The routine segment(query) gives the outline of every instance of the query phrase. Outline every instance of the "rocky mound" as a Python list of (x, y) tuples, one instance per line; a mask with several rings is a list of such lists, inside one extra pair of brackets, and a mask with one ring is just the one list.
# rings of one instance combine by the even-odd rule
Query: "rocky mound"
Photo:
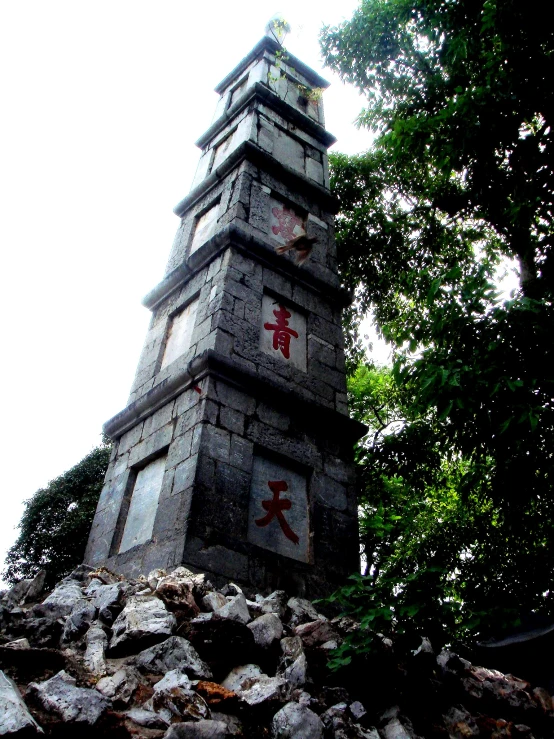
[(126, 580), (106, 571), (82, 566), (58, 584), (54, 591), (41, 600), (44, 576), (20, 582), (0, 598), (0, 735), (23, 737), (45, 734), (54, 737), (103, 737), (149, 739), (268, 737), (287, 739), (416, 739), (420, 737), (554, 737), (554, 704), (548, 691), (501, 672), (479, 668), (449, 652), (436, 655), (426, 639), (416, 653), (400, 659), (390, 641), (382, 639), (382, 653), (361, 656), (342, 672), (331, 674), (326, 666), (330, 653), (349, 631), (360, 627), (350, 619), (328, 618), (308, 601), (278, 592), (250, 599), (233, 583), (218, 591), (203, 577), (180, 567), (169, 574), (158, 569), (135, 580)]

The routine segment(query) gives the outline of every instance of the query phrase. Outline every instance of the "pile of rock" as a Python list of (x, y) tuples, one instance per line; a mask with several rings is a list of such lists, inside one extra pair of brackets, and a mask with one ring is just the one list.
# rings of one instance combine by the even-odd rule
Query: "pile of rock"
[(83, 565), (62, 581), (42, 602), (38, 602), (45, 576), (21, 582), (0, 598), (0, 735), (66, 737), (78, 730), (81, 737), (185, 738), (262, 737), (305, 739), (412, 739), (416, 737), (521, 736), (538, 738), (554, 735), (553, 700), (546, 691), (511, 676), (477, 667), (446, 651), (436, 656), (425, 639), (418, 652), (400, 664), (390, 641), (382, 639), (382, 653), (361, 660), (342, 673), (330, 674), (325, 663), (347, 632), (360, 627), (350, 619), (326, 618), (307, 600), (289, 597), (282, 591), (250, 599), (233, 583), (218, 591), (204, 577), (180, 567), (169, 574), (158, 569), (136, 580), (125, 580), (105, 570), (95, 570)]

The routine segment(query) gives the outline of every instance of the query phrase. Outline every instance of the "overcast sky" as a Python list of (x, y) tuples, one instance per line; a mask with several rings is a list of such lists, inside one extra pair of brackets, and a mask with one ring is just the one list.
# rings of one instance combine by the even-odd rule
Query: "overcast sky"
[(317, 36), (322, 25), (350, 17), (355, 0), (287, 0), (276, 5), (265, 0), (215, 0), (203, 3), (169, 0), (97, 0), (93, 4), (82, 0), (5, 0), (0, 5), (0, 62), (1, 66), (0, 171), (3, 322), (1, 371), (3, 392), (2, 445), (2, 515), (0, 519), (0, 562), (17, 535), (16, 525), (23, 510), (22, 501), (77, 462), (99, 443), (102, 424), (125, 406), (150, 315), (139, 301), (161, 278), (178, 222), (171, 209), (189, 190), (199, 154), (194, 142), (210, 124), (217, 98), (212, 89), (258, 41), (268, 20), (278, 11), (293, 25), (286, 47), (333, 83), (324, 96), (327, 128), (340, 139), (335, 148), (352, 154), (368, 147), (370, 137), (352, 124), (363, 101), (320, 64)]

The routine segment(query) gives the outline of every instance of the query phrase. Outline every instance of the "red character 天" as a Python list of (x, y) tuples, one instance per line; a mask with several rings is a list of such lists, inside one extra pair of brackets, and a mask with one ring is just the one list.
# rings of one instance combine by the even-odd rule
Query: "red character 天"
[(288, 488), (286, 481), (268, 481), (268, 486), (273, 494), (272, 500), (266, 500), (262, 501), (262, 507), (268, 512), (263, 518), (255, 520), (256, 525), (260, 527), (265, 527), (276, 517), (285, 536), (295, 544), (299, 544), (299, 538), (290, 527), (283, 514), (283, 511), (292, 509), (292, 501), (285, 499), (280, 499), (280, 493), (285, 492)]
[(290, 343), (291, 337), (298, 338), (298, 333), (293, 329), (288, 326), (288, 320), (292, 315), (284, 306), (280, 305), (273, 312), (277, 322), (273, 324), (268, 322), (264, 323), (264, 329), (269, 330), (274, 332), (273, 339), (273, 349), (280, 350), (282, 354), (286, 359), (290, 359)]
[(295, 230), (297, 226), (302, 231), (304, 230), (302, 218), (298, 216), (291, 210), (284, 207), (282, 208), (275, 207), (271, 209), (273, 215), (277, 220), (279, 225), (273, 225), (272, 230), (275, 235), (281, 235), (285, 242), (288, 242), (296, 236)]

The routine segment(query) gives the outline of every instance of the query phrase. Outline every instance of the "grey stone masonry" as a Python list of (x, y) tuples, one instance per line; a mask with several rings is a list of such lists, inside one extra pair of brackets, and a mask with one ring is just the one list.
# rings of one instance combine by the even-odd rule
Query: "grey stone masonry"
[[(336, 203), (328, 188), (327, 147), (335, 140), (324, 128), (321, 92), (328, 83), (266, 36), (216, 89), (220, 96), (213, 125), (199, 141), (201, 155), (192, 190), (174, 210), (181, 219), (163, 280), (144, 298), (152, 319), (126, 408), (104, 425), (116, 443), (87, 546), (86, 562), (132, 576), (160, 567), (185, 566), (208, 574), (215, 583), (231, 579), (254, 591), (281, 589), (313, 597), (326, 594), (358, 568), (357, 511), (352, 445), (366, 430), (347, 415), (341, 310), (351, 301), (338, 280), (333, 223)], [(293, 250), (279, 250), (304, 233), (315, 240), (309, 258), (299, 266)]]

